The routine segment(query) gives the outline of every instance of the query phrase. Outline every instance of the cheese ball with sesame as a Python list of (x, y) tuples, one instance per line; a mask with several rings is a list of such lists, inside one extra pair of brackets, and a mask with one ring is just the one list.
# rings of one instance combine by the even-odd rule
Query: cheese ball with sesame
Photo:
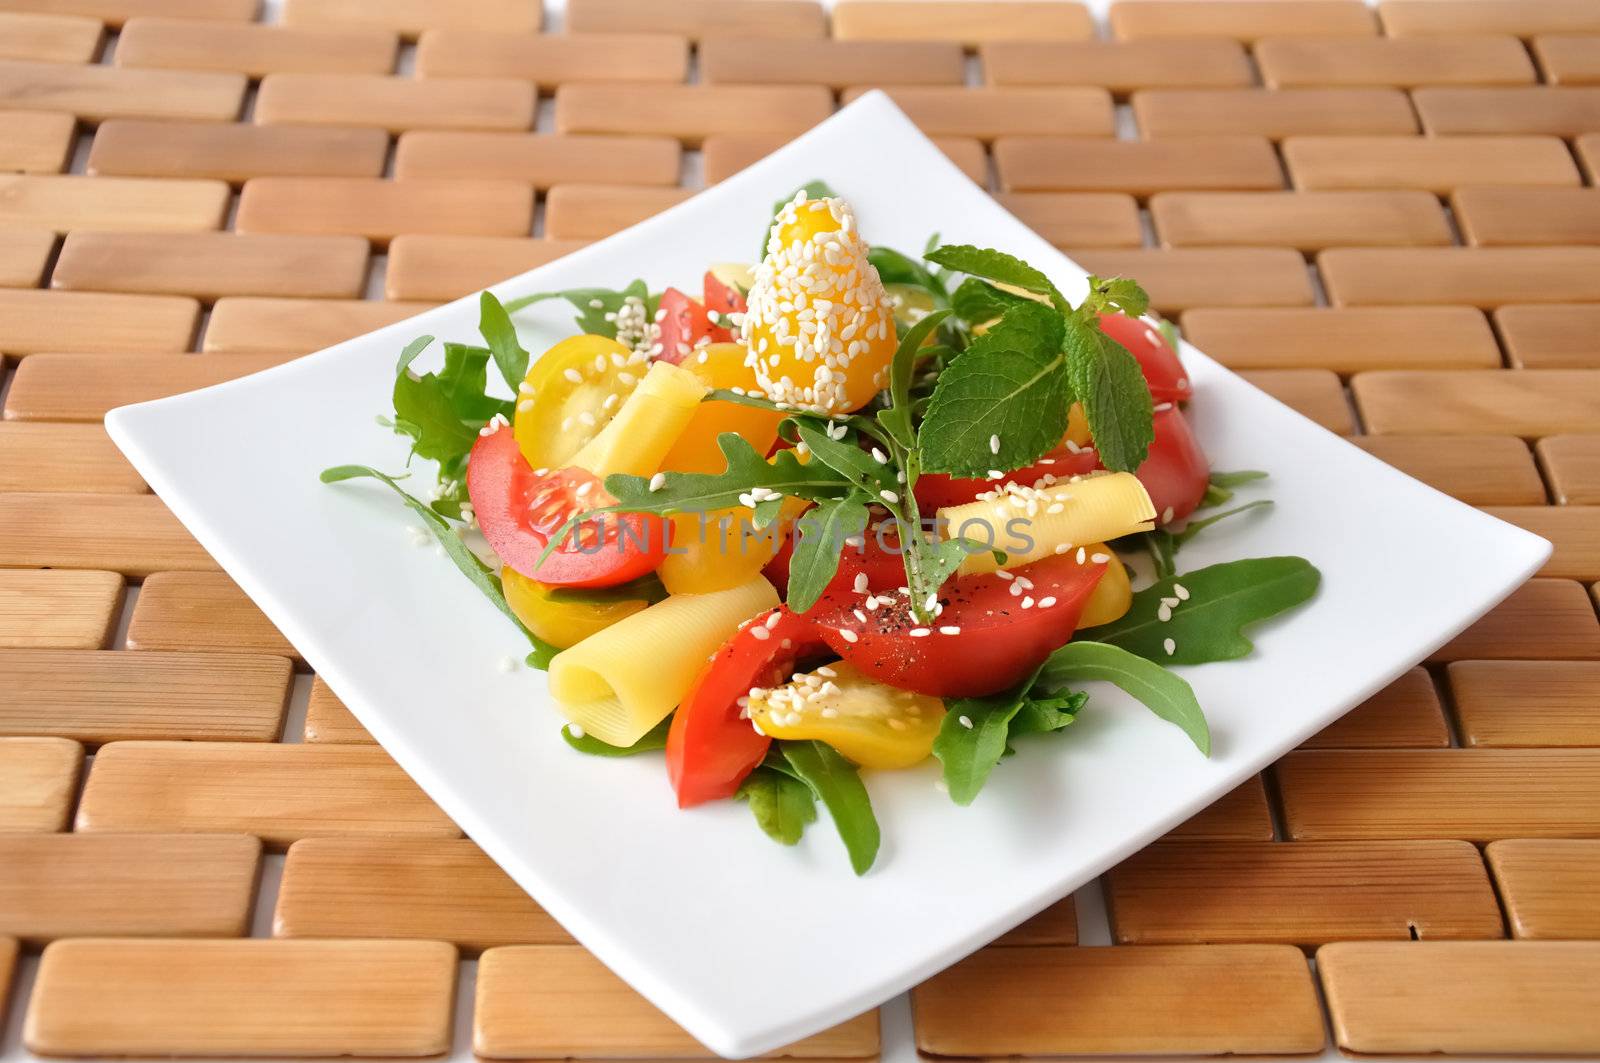
[(868, 247), (857, 232), (851, 207), (838, 197), (808, 200), (802, 191), (777, 214), (769, 239), (766, 257), (758, 268), (749, 295), (744, 331), (748, 361), (763, 391), (774, 401), (832, 414), (844, 413), (862, 407), (887, 384), (888, 369), (897, 345), (892, 302), (867, 255)]

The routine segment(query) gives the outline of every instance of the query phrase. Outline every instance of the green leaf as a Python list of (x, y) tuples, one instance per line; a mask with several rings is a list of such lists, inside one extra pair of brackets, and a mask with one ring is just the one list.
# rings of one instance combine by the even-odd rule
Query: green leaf
[(930, 590), (937, 590), (950, 578), (964, 561), (973, 554), (989, 549), (985, 544), (971, 539), (958, 538), (933, 541), (919, 534), (913, 547), (921, 552), (921, 573), (924, 587)]
[(1159, 717), (1178, 726), (1205, 755), (1209, 756), (1211, 743), (1209, 731), (1204, 715), (1191, 687), (1185, 680), (1156, 663), (1119, 646), (1100, 642), (1072, 641), (1052, 653), (1040, 670), (1040, 681), (1051, 685), (1088, 680), (1109, 681), (1137, 699)]
[(1110, 470), (1132, 472), (1144, 461), (1153, 438), (1153, 403), (1138, 361), (1121, 345), (1103, 333), (1096, 322), (1086, 322), (1077, 317), (1067, 317), (1064, 343), (1071, 391), (1082, 404), (1102, 464)]
[(1072, 691), (1062, 691), (1052, 694), (1042, 694), (1036, 689), (1023, 702), (1017, 714), (1011, 722), (1010, 733), (1012, 738), (1058, 731), (1073, 723), (1088, 699), (1087, 693)]
[(984, 324), (1001, 316), (1014, 305), (1031, 301), (1021, 296), (1000, 289), (979, 278), (967, 277), (956, 289), (951, 298), (952, 308), (957, 316), (972, 326)]
[(629, 297), (642, 300), (648, 312), (653, 314), (658, 297), (651, 295), (644, 281), (636, 279), (622, 289), (582, 288), (536, 293), (510, 300), (504, 303), (504, 309), (510, 314), (536, 303), (553, 299), (564, 299), (579, 311), (574, 323), (581, 333), (616, 338), (618, 331), (615, 317)]
[(443, 518), (404, 490), (394, 478), (367, 466), (346, 465), (325, 469), (320, 476), (321, 481), (328, 484), (361, 478), (375, 479), (389, 486), (413, 512), (421, 518), (455, 566), (527, 637), (535, 649), (529, 657), (530, 666), (543, 667), (549, 658), (558, 650), (535, 635), (524, 625), (507, 603), (498, 575), (471, 551)]
[(1210, 474), (1209, 483), (1215, 486), (1223, 488), (1230, 488), (1267, 478), (1269, 474), (1263, 471), (1253, 470), (1242, 470), (1230, 472), (1217, 471)]
[(868, 524), (867, 504), (862, 496), (853, 494), (842, 499), (822, 501), (796, 525), (794, 551), (790, 562), (787, 604), (794, 612), (805, 613), (814, 606), (836, 573), (845, 538), (862, 533)]
[(1266, 499), (1259, 499), (1220, 513), (1215, 514), (1196, 520), (1192, 519), (1188, 521), (1183, 530), (1172, 534), (1174, 549), (1185, 544), (1202, 531), (1218, 522), (1230, 517), (1253, 510), (1273, 506), (1273, 501)]
[(942, 371), (919, 432), (920, 461), (924, 470), (968, 477), (984, 476), (991, 469), (1007, 470), (1025, 466), (1058, 445), (1066, 429), (1071, 398), (1061, 347), (1063, 317), (1050, 308), (1030, 302), (1016, 305)]
[(1156, 327), (1170, 348), (1175, 352), (1179, 351), (1180, 343), (1180, 333), (1178, 327), (1168, 319), (1159, 320)]
[(766, 834), (783, 845), (792, 846), (799, 842), (806, 827), (817, 819), (815, 794), (806, 783), (789, 774), (760, 767), (744, 780), (735, 795), (736, 799), (747, 801), (757, 823)]
[(479, 330), (490, 350), (503, 379), (515, 393), (526, 375), (530, 354), (519, 343), (514, 326), (505, 308), (491, 292), (484, 290), (480, 296), (480, 315)]
[(397, 429), (412, 437), (412, 452), (424, 458), (448, 463), (469, 452), (476, 441), (478, 430), (464, 421), (437, 375), (431, 373), (421, 377), (415, 376), (408, 370), (397, 375), (392, 393)]
[(941, 307), (949, 301), (948, 291), (940, 278), (926, 268), (916, 259), (891, 248), (880, 246), (869, 247), (868, 259), (884, 284), (903, 284), (919, 288), (928, 292)]
[(1017, 687), (1003, 693), (979, 698), (948, 699), (940, 731), (932, 746), (932, 753), (943, 764), (943, 775), (949, 795), (956, 804), (964, 806), (971, 804), (1006, 751), (1010, 724), (1019, 711), (1033, 681), (1031, 677)]
[(879, 412), (878, 419), (903, 447), (910, 449), (915, 446), (915, 436), (911, 418), (911, 388), (919, 352), (926, 338), (933, 333), (951, 312), (940, 310), (926, 315), (901, 338), (891, 364), (890, 385), (891, 408)]
[[(1235, 659), (1249, 654), (1254, 646), (1243, 632), (1245, 628), (1304, 603), (1315, 593), (1321, 577), (1316, 568), (1303, 558), (1290, 556), (1247, 559), (1219, 564), (1161, 580), (1136, 594), (1126, 615), (1095, 630), (1096, 640), (1166, 664), (1196, 664)], [(1166, 639), (1172, 639), (1174, 651), (1169, 655), (1164, 648)], [(1170, 611), (1170, 620), (1161, 621), (1163, 605)]]
[(881, 841), (880, 830), (872, 809), (869, 796), (855, 766), (826, 743), (814, 741), (782, 742), (782, 752), (795, 772), (829, 811), (850, 858), (851, 865), (857, 875), (864, 874), (874, 863)]
[(1135, 280), (1122, 277), (1102, 278), (1090, 275), (1089, 282), (1092, 297), (1097, 301), (1121, 311), (1132, 318), (1142, 317), (1149, 307), (1149, 296)]
[(434, 337), (430, 335), (423, 335), (412, 340), (401, 352), (396, 369), (397, 374), (404, 372), (409, 366), (423, 351), (428, 346), (433, 342)]
[(791, 450), (779, 451), (771, 464), (742, 437), (730, 432), (719, 435), (718, 443), (727, 464), (722, 473), (664, 473), (660, 489), (650, 491), (650, 479), (622, 474), (607, 476), (605, 487), (618, 500), (617, 511), (660, 513), (711, 511), (741, 505), (740, 495), (748, 495), (752, 488), (761, 487), (786, 495), (810, 499), (836, 497), (853, 489), (854, 483), (820, 461), (802, 464)]
[(890, 464), (881, 463), (853, 443), (835, 439), (811, 423), (802, 421), (797, 424), (798, 435), (811, 451), (815, 461), (809, 464), (821, 463), (847, 479), (857, 488), (876, 499), (882, 490), (895, 490), (894, 468)]
[(569, 725), (562, 727), (560, 733), (564, 741), (575, 750), (589, 755), (613, 758), (627, 757), (665, 749), (672, 718), (670, 714), (631, 746), (621, 747), (608, 744), (590, 735), (574, 736)]
[(946, 245), (935, 249), (923, 256), (928, 260), (950, 269), (1047, 296), (1060, 312), (1066, 313), (1071, 307), (1055, 285), (1041, 272), (1016, 257), (997, 250), (981, 248), (971, 245)]
[(652, 572), (626, 583), (614, 586), (593, 588), (554, 586), (549, 587), (545, 594), (551, 602), (592, 605), (610, 605), (626, 601), (643, 599), (652, 603), (662, 600), (667, 596), (667, 592), (658, 575)]

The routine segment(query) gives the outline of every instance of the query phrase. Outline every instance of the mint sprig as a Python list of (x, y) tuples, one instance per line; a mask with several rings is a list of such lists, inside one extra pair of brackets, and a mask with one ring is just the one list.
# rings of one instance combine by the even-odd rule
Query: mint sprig
[(1065, 318), (1064, 339), (1068, 385), (1082, 406), (1102, 465), (1116, 471), (1135, 471), (1143, 462), (1153, 441), (1153, 404), (1138, 361), (1124, 348), (1100, 329), (1097, 321), (1074, 315)]
[(927, 252), (924, 258), (952, 270), (1019, 288), (1048, 297), (1052, 304), (1063, 313), (1070, 312), (1071, 306), (1047, 276), (1019, 258), (997, 250), (967, 245), (945, 245)]

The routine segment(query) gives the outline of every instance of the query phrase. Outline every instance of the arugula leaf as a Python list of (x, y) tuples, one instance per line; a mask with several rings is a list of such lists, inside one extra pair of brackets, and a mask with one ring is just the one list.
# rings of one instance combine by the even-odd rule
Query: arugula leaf
[(854, 483), (820, 461), (802, 464), (791, 450), (781, 450), (770, 464), (738, 433), (722, 432), (717, 441), (727, 464), (722, 473), (664, 473), (660, 489), (651, 492), (649, 478), (614, 473), (606, 478), (605, 487), (619, 502), (614, 511), (664, 513), (711, 511), (741, 505), (739, 495), (747, 495), (753, 487), (763, 487), (781, 494), (810, 499), (837, 496), (854, 488)]
[(991, 470), (1023, 467), (1058, 445), (1066, 429), (1071, 398), (1061, 347), (1063, 316), (1048, 307), (1030, 302), (1016, 305), (942, 371), (925, 414), (917, 442), (923, 469), (967, 477), (983, 476)]
[(881, 841), (880, 830), (872, 809), (869, 796), (855, 766), (827, 744), (812, 740), (782, 743), (782, 752), (795, 772), (829, 811), (849, 855), (851, 865), (857, 875), (865, 874), (875, 860)]
[(804, 613), (814, 606), (836, 573), (845, 538), (862, 532), (868, 524), (867, 502), (861, 495), (853, 494), (842, 499), (819, 501), (815, 509), (796, 525), (794, 551), (790, 562), (787, 604), (793, 612)]
[(880, 246), (869, 247), (868, 256), (869, 263), (875, 268), (884, 284), (904, 284), (925, 290), (932, 296), (937, 305), (943, 306), (949, 303), (949, 293), (943, 281), (914, 258), (891, 248)]
[(1087, 641), (1072, 641), (1051, 654), (1040, 670), (1040, 681), (1052, 685), (1081, 680), (1101, 680), (1110, 682), (1137, 699), (1159, 717), (1179, 726), (1205, 756), (1210, 754), (1210, 733), (1202, 710), (1189, 683), (1151, 660), (1116, 645)]
[(434, 341), (434, 337), (430, 335), (423, 335), (412, 340), (402, 351), (396, 369), (396, 374), (403, 373), (416, 358)]
[(1018, 713), (1034, 680), (1030, 678), (1017, 687), (1002, 693), (979, 698), (949, 699), (939, 734), (932, 745), (932, 753), (943, 764), (943, 777), (950, 797), (956, 804), (964, 806), (971, 804), (1006, 751), (1011, 721)]
[(652, 572), (623, 584), (606, 587), (582, 587), (550, 586), (545, 593), (551, 602), (574, 604), (609, 605), (631, 600), (644, 599), (652, 603), (665, 599), (667, 592), (657, 573)]
[(1232, 488), (1266, 478), (1268, 473), (1252, 470), (1245, 470), (1236, 472), (1213, 472), (1209, 478), (1207, 491), (1202, 500), (1201, 508), (1224, 504), (1234, 496)]
[(1036, 690), (1024, 700), (1010, 727), (1011, 738), (1059, 731), (1072, 723), (1089, 698), (1085, 692), (1063, 690), (1055, 693), (1042, 693)]
[(367, 466), (347, 465), (325, 469), (320, 476), (321, 482), (329, 484), (360, 478), (376, 479), (388, 485), (414, 513), (421, 518), (455, 566), (527, 637), (535, 649), (527, 660), (531, 666), (543, 668), (558, 649), (535, 635), (525, 626), (506, 601), (499, 576), (473, 552), (466, 545), (443, 518), (404, 490), (394, 478)]
[(636, 279), (622, 289), (580, 288), (531, 294), (507, 301), (503, 305), (508, 315), (536, 303), (553, 299), (564, 299), (580, 312), (574, 322), (580, 333), (616, 338), (618, 330), (615, 317), (629, 297), (639, 298), (645, 305), (646, 311), (653, 315), (660, 297), (651, 295), (643, 279)]
[(1076, 317), (1067, 317), (1064, 341), (1071, 391), (1082, 404), (1102, 464), (1114, 471), (1133, 472), (1143, 463), (1153, 439), (1153, 404), (1138, 361), (1123, 347), (1100, 330), (1097, 322), (1086, 322)]
[(480, 425), (475, 427), (464, 420), (445, 382), (434, 372), (419, 377), (407, 369), (397, 375), (392, 393), (396, 430), (411, 437), (413, 454), (447, 465), (462, 458), (475, 444)]
[(979, 248), (972, 245), (945, 245), (928, 252), (924, 257), (928, 260), (953, 270), (1048, 296), (1055, 307), (1064, 314), (1071, 309), (1065, 298), (1050, 280), (1041, 272), (1014, 256), (992, 249)]
[(921, 554), (921, 573), (924, 587), (933, 590), (939, 589), (971, 554), (981, 552), (990, 548), (976, 540), (962, 538), (931, 540), (920, 534), (909, 548), (918, 550)]
[(792, 846), (799, 842), (807, 825), (816, 820), (816, 799), (809, 785), (792, 775), (763, 767), (759, 767), (743, 781), (734, 798), (747, 801), (757, 823), (766, 834), (783, 845)]
[(1030, 300), (998, 288), (979, 278), (969, 277), (958, 285), (951, 298), (952, 308), (958, 317), (973, 326), (984, 324), (1001, 316), (1013, 306)]
[(799, 436), (811, 451), (815, 460), (812, 464), (821, 463), (840, 475), (849, 479), (852, 485), (876, 499), (882, 490), (895, 490), (894, 469), (889, 465), (881, 463), (852, 443), (837, 440), (807, 421), (801, 421), (796, 423)]
[(515, 329), (505, 308), (491, 292), (484, 290), (480, 296), (480, 314), (479, 331), (486, 343), (504, 380), (515, 393), (526, 375), (530, 354), (519, 343)]
[(590, 755), (611, 758), (620, 758), (665, 749), (672, 718), (670, 714), (631, 746), (621, 747), (608, 744), (586, 733), (580, 737), (572, 734), (569, 726), (563, 726), (560, 731), (561, 736), (568, 745), (579, 752)]
[[(1321, 577), (1317, 569), (1303, 558), (1288, 556), (1256, 558), (1223, 563), (1161, 580), (1136, 594), (1128, 612), (1121, 618), (1094, 630), (1097, 640), (1165, 664), (1197, 664), (1245, 657), (1254, 648), (1242, 629), (1304, 603), (1315, 593)], [(1167, 638), (1175, 645), (1171, 655), (1164, 650)], [(1160, 620), (1164, 607), (1171, 619)]]
[(925, 340), (950, 315), (948, 310), (939, 310), (925, 316), (902, 337), (891, 362), (890, 385), (891, 406), (877, 413), (877, 419), (901, 446), (909, 450), (915, 447), (915, 432), (912, 421), (910, 393), (919, 353)]
[(1205, 529), (1229, 517), (1249, 511), (1274, 505), (1270, 499), (1258, 499), (1224, 512), (1215, 514), (1196, 520), (1189, 520), (1182, 531), (1171, 533), (1174, 549), (1185, 544)]

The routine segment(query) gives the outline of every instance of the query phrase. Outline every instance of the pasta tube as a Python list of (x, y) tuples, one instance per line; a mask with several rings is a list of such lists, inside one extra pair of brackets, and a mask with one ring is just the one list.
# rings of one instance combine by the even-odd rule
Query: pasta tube
[(588, 471), (602, 480), (611, 474), (650, 475), (656, 471), (696, 412), (708, 388), (692, 373), (671, 363), (656, 361), (608, 424), (574, 455), (569, 464)]
[(564, 715), (588, 733), (609, 745), (631, 746), (677, 706), (708, 659), (748, 619), (779, 604), (775, 589), (761, 576), (738, 586), (709, 594), (675, 594), (596, 633), (553, 657), (550, 667), (550, 689)]
[[(995, 493), (996, 497), (938, 510), (946, 538), (965, 537), (1006, 553), (1005, 567), (1017, 567), (1080, 546), (1104, 542), (1130, 533), (1152, 529), (1156, 513), (1145, 488), (1132, 473), (1104, 473), (1038, 487), (1009, 484)], [(1001, 567), (989, 549), (967, 555), (957, 574), (987, 573)]]

